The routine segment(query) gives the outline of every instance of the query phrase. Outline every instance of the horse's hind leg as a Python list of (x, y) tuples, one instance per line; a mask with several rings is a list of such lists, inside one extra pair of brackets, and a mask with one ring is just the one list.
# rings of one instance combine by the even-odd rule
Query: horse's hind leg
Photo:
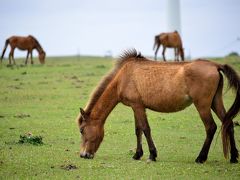
[(163, 55), (163, 60), (166, 61), (165, 56), (166, 47), (164, 46), (163, 45), (162, 57)]
[(136, 153), (133, 158), (136, 157), (142, 156), (141, 151), (142, 151), (141, 138), (142, 130), (146, 138), (148, 145), (150, 153), (149, 159), (153, 161), (156, 161), (157, 153), (157, 151), (152, 139), (151, 134), (151, 130), (149, 125), (148, 122), (146, 114), (145, 109), (143, 106), (139, 105), (135, 105), (131, 108), (133, 108), (135, 119), (137, 125), (136, 129), (136, 133), (138, 141), (138, 145), (137, 148)]
[(210, 106), (203, 106), (207, 104), (202, 104), (202, 105), (198, 102), (199, 103), (195, 103), (195, 105), (197, 109), (204, 124), (206, 132), (206, 138), (201, 150), (198, 156), (195, 161), (195, 162), (199, 163), (203, 163), (207, 160), (208, 154), (210, 147), (212, 141), (217, 128), (217, 127), (213, 119), (211, 112)]
[[(221, 121), (222, 122), (223, 122), (226, 112), (226, 110), (225, 110), (222, 98), (223, 80), (222, 74), (221, 76), (218, 88), (213, 100), (212, 107), (213, 110)], [(230, 162), (232, 163), (236, 163), (239, 161), (237, 160), (239, 156), (238, 151), (236, 147), (234, 135), (234, 129), (233, 124), (231, 124), (228, 132), (229, 134), (230, 145), (231, 151), (230, 149), (231, 157)]]
[(26, 66), (28, 61), (29, 55), (29, 51), (27, 51), (27, 56), (26, 57), (25, 64)]
[(155, 53), (155, 58), (153, 59), (157, 60), (157, 55), (160, 45), (161, 44), (157, 44), (157, 47)]
[(12, 56), (10, 51), (9, 55), (9, 59), (8, 57), (9, 61), (9, 65), (11, 65), (11, 60)]

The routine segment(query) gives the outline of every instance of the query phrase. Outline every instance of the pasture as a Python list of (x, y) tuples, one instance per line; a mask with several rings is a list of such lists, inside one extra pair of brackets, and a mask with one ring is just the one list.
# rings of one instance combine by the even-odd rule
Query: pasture
[[(16, 59), (17, 66), (6, 66), (6, 59), (0, 67), (0, 179), (162, 179), (240, 179), (240, 164), (231, 164), (223, 158), (221, 135), (217, 136), (221, 126), (218, 118), (214, 115), (218, 128), (211, 147), (207, 162), (203, 164), (196, 164), (195, 160), (202, 146), (205, 136), (204, 126), (198, 114), (193, 105), (181, 112), (168, 114), (158, 113), (148, 110), (147, 113), (152, 132), (152, 136), (158, 152), (157, 162), (147, 163), (149, 154), (145, 138), (143, 140), (144, 156), (139, 162), (132, 159), (136, 145), (136, 141), (133, 112), (129, 107), (120, 104), (112, 111), (105, 124), (105, 137), (94, 159), (90, 160), (79, 158), (80, 134), (75, 119), (79, 111), (79, 107), (85, 107), (91, 93), (102, 77), (110, 70), (114, 63), (111, 58), (93, 57), (52, 57), (46, 59), (46, 65), (40, 65), (36, 58), (33, 65), (22, 66), (24, 59)], [(44, 144), (38, 146), (25, 143), (19, 144), (20, 135), (30, 133), (36, 136), (41, 136)], [(233, 66), (240, 73), (240, 58), (234, 57), (213, 59), (220, 63), (227, 63)], [(231, 91), (225, 91), (224, 98), (225, 108), (231, 107), (234, 97)], [(235, 126), (235, 136), (238, 149), (240, 148), (240, 126)], [(233, 120), (240, 123), (240, 115)]]

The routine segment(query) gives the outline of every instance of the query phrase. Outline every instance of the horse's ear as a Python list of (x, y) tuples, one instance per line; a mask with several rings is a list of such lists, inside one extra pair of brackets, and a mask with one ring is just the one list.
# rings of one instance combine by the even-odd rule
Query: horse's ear
[(80, 112), (82, 116), (85, 116), (85, 111), (81, 108), (80, 107)]
[(80, 107), (80, 112), (82, 119), (82, 120), (86, 120), (86, 112), (81, 108)]

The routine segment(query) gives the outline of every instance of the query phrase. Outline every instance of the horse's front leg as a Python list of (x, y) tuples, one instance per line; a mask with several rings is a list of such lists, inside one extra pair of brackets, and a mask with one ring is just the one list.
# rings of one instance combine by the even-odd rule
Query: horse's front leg
[(177, 50), (178, 49), (174, 48), (174, 53), (175, 57), (174, 61), (178, 61), (177, 54)]
[(31, 64), (34, 64), (32, 55), (32, 51), (30, 52)]
[(10, 51), (9, 56), (9, 62), (10, 66), (11, 64), (12, 59), (15, 66), (16, 62), (15, 64), (14, 53), (14, 49), (13, 47)]
[(133, 157), (133, 159), (138, 160), (143, 156), (142, 143), (142, 129), (138, 120), (135, 114), (134, 113), (135, 119), (135, 132), (137, 139), (137, 145), (136, 152)]
[[(138, 123), (140, 130), (143, 131), (144, 134), (146, 138), (148, 145), (150, 153), (149, 159), (153, 161), (156, 161), (157, 153), (157, 151), (152, 139), (151, 134), (151, 130), (149, 125), (148, 122), (146, 114), (145, 109), (142, 105), (135, 105), (136, 106), (132, 107), (133, 109), (135, 118)], [(141, 144), (140, 147), (141, 148), (142, 148)], [(141, 149), (136, 149), (139, 150)], [(136, 153), (137, 155), (137, 152)]]
[(11, 55), (12, 53), (12, 59), (15, 66), (16, 64), (14, 56), (14, 50), (16, 49), (13, 49)]

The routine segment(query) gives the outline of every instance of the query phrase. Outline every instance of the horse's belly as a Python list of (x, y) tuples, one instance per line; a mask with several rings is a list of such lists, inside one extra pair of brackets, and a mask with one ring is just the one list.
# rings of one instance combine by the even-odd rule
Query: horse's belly
[(156, 84), (154, 89), (153, 86), (148, 86), (148, 88), (143, 88), (146, 90), (140, 92), (143, 103), (144, 101), (145, 106), (149, 108), (150, 109), (161, 112), (174, 112), (182, 110), (188, 106), (192, 103), (192, 99), (191, 98), (188, 94), (188, 90), (184, 82), (179, 81), (175, 83), (165, 83), (165, 86), (157, 87), (157, 85)]
[(180, 111), (184, 109), (192, 104), (192, 100), (191, 97), (185, 94), (186, 95), (184, 95), (177, 97), (174, 98), (173, 96), (157, 97), (152, 97), (152, 99), (143, 100), (146, 107), (152, 110), (160, 112), (175, 112)]
[[(166, 69), (167, 66), (152, 66), (150, 67), (141, 68), (139, 67), (134, 69), (132, 76), (132, 81), (129, 81), (128, 88), (129, 92), (131, 88), (131, 90), (136, 91), (136, 93), (130, 93), (129, 94), (128, 98), (131, 99), (132, 95), (136, 94), (140, 102), (144, 104), (145, 107), (156, 111), (163, 112), (174, 112), (182, 110), (188, 106), (192, 103), (191, 97), (188, 94), (189, 90), (186, 84), (185, 79), (184, 68), (180, 67), (173, 67)], [(134, 101), (136, 101), (136, 97), (134, 95)]]

